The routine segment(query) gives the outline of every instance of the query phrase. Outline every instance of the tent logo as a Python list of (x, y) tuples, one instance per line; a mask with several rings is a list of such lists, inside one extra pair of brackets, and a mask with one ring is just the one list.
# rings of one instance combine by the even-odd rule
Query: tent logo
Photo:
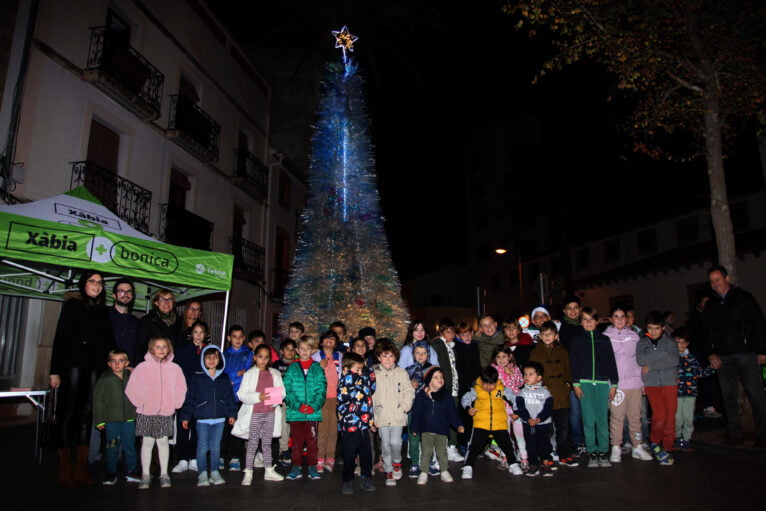
[(126, 241), (121, 241), (116, 243), (111, 247), (110, 254), (111, 259), (115, 265), (125, 268), (130, 268), (154, 273), (165, 274), (173, 274), (177, 269), (179, 264), (177, 259), (174, 254), (166, 250)]
[(226, 272), (221, 270), (217, 270), (213, 268), (207, 267), (201, 263), (197, 263), (195, 267), (196, 272), (201, 275), (206, 273), (209, 274), (214, 275), (218, 277), (226, 277)]
[(108, 263), (111, 259), (110, 253), (113, 244), (109, 239), (102, 237), (96, 237), (88, 243), (87, 250), (90, 255), (91, 260), (98, 263)]
[(68, 251), (73, 252), (77, 251), (77, 243), (69, 239), (67, 235), (63, 235), (62, 237), (57, 237), (55, 233), (49, 234), (46, 232), (39, 232), (27, 231), (28, 237), (24, 244), (30, 244), (36, 247), (48, 248)]
[(70, 259), (89, 261), (91, 257), (82, 249), (94, 238), (92, 234), (75, 230), (50, 228), (43, 228), (39, 226), (17, 222), (10, 222), (8, 230), (8, 236), (5, 242), (5, 248), (12, 251), (37, 254), (47, 257)]

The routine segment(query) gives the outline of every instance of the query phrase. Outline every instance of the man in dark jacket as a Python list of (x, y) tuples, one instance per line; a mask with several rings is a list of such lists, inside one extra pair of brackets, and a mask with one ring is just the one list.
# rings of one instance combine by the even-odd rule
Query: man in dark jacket
[(715, 295), (707, 302), (704, 311), (703, 350), (713, 368), (717, 370), (727, 417), (727, 437), (725, 446), (742, 445), (742, 422), (738, 400), (737, 380), (741, 382), (751, 404), (756, 426), (757, 437), (753, 449), (766, 449), (766, 397), (760, 375), (759, 365), (766, 364), (766, 336), (764, 330), (764, 316), (754, 297), (749, 293), (731, 284), (727, 270), (718, 264), (708, 269), (708, 279)]

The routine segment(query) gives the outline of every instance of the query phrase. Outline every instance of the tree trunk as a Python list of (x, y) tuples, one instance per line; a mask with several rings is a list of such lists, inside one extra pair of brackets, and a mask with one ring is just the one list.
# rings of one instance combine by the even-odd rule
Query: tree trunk
[(711, 218), (715, 236), (718, 255), (718, 263), (724, 266), (729, 272), (732, 283), (737, 283), (737, 275), (735, 241), (728, 200), (722, 150), (722, 121), (720, 117), (720, 108), (717, 92), (715, 85), (709, 85), (704, 92), (705, 110), (704, 115), (706, 155), (711, 201)]

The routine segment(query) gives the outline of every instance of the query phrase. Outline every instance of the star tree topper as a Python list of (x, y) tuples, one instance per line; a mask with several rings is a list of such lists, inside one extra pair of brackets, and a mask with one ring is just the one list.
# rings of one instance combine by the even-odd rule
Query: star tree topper
[(345, 50), (353, 51), (353, 43), (357, 41), (358, 37), (351, 34), (348, 30), (344, 25), (340, 31), (331, 31), (332, 35), (335, 37), (336, 41), (335, 48), (342, 48), (345, 55)]

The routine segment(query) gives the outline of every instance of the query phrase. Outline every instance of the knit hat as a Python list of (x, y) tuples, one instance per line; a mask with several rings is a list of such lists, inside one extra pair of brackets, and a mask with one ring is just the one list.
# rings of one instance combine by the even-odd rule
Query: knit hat
[(423, 382), (425, 386), (428, 386), (434, 375), (437, 371), (442, 373), (442, 370), (437, 366), (431, 366), (423, 372)]
[(541, 305), (536, 307), (531, 311), (530, 315), (530, 319), (533, 319), (536, 313), (541, 312), (545, 314), (549, 317), (549, 320), (552, 316), (546, 306)]
[(376, 337), (376, 332), (374, 328), (368, 326), (363, 328), (359, 330), (358, 334), (358, 338), (362, 338), (362, 339), (368, 336)]

